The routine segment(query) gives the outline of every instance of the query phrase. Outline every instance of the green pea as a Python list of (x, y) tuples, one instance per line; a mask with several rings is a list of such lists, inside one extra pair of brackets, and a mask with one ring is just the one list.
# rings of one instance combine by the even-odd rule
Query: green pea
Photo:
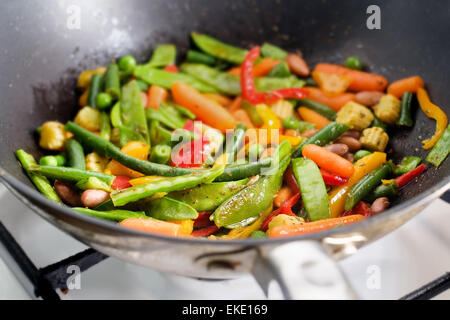
[(363, 66), (361, 61), (359, 58), (352, 56), (350, 57), (348, 57), (345, 63), (346, 67), (351, 69), (360, 70), (361, 70)]
[(58, 166), (58, 164), (57, 159), (53, 156), (45, 156), (40, 158), (39, 163), (40, 165), (57, 166)]
[(96, 96), (96, 104), (97, 108), (102, 109), (108, 108), (112, 103), (112, 97), (108, 93), (102, 92)]
[(253, 238), (266, 238), (267, 236), (268, 235), (264, 232), (260, 230), (257, 230), (252, 232), (250, 237)]
[(248, 157), (254, 161), (256, 161), (265, 149), (262, 145), (258, 144), (254, 144), (250, 146), (248, 150)]
[(67, 161), (66, 157), (62, 154), (58, 155), (56, 155), (55, 158), (57, 162), (58, 167), (59, 166), (63, 166), (65, 165)]
[(132, 73), (134, 70), (137, 64), (136, 60), (135, 59), (132, 55), (126, 55), (122, 57), (121, 57), (118, 63), (119, 68), (120, 70), (125, 72), (126, 73)]

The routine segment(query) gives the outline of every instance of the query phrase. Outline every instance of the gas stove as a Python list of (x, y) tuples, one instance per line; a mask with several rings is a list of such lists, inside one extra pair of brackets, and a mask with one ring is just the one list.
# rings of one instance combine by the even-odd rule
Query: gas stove
[[(38, 298), (71, 300), (84, 299), (240, 299), (265, 299), (265, 295), (251, 275), (238, 279), (222, 281), (214, 281), (188, 278), (164, 273), (131, 264), (102, 254), (86, 246), (53, 226), (32, 212), (0, 184), (0, 235), (3, 245), (0, 242), (0, 299), (34, 299)], [(441, 199), (436, 199), (423, 212), (397, 230), (377, 241), (361, 249), (357, 254), (339, 262), (340, 266), (358, 295), (362, 299), (398, 299), (435, 280), (430, 286), (413, 293), (405, 298), (427, 298), (439, 292), (433, 299), (450, 299), (450, 290), (445, 291), (450, 285), (450, 233), (450, 204)], [(274, 299), (282, 298), (280, 293), (275, 286), (269, 293), (269, 298)], [(76, 265), (75, 269), (67, 269), (71, 265)], [(12, 259), (11, 251), (16, 260)]]

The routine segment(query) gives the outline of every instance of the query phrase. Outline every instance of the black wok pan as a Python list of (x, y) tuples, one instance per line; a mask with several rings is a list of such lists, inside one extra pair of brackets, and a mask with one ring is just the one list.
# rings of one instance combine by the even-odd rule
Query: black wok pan
[[(0, 13), (0, 147), (0, 178), (10, 190), (42, 216), (78, 239), (103, 252), (139, 264), (184, 275), (212, 278), (227, 278), (252, 270), (263, 284), (273, 276), (306, 287), (310, 284), (285, 270), (288, 262), (300, 264), (313, 258), (328, 264), (326, 257), (317, 250), (319, 242), (335, 257), (351, 254), (361, 245), (378, 238), (407, 221), (450, 186), (450, 159), (438, 169), (429, 168), (417, 183), (405, 187), (391, 209), (370, 219), (354, 225), (316, 234), (288, 239), (222, 242), (203, 240), (175, 239), (128, 230), (107, 222), (81, 215), (47, 200), (35, 190), (14, 157), (14, 151), (21, 147), (37, 156), (41, 155), (34, 133), (35, 128), (47, 120), (67, 121), (73, 117), (77, 109), (75, 85), (77, 76), (81, 70), (107, 64), (112, 59), (131, 52), (140, 61), (147, 60), (156, 45), (163, 42), (176, 44), (181, 58), (189, 46), (189, 32), (196, 31), (210, 34), (226, 42), (245, 47), (267, 41), (292, 51), (300, 49), (311, 66), (320, 61), (342, 63), (350, 54), (360, 57), (368, 70), (382, 74), (391, 81), (418, 73), (425, 81), (432, 100), (450, 116), (450, 69), (448, 61), (450, 20), (450, 3), (446, 1), (260, 1), (163, 0), (141, 1), (110, 0), (90, 1), (71, 0), (67, 1), (18, 1), (2, 3)], [(424, 158), (427, 154), (421, 147), (420, 141), (432, 135), (436, 125), (419, 110), (414, 111), (415, 126), (411, 129), (399, 129), (392, 132), (389, 147), (396, 162), (406, 155), (416, 154)], [(369, 30), (366, 25), (368, 6), (374, 4), (381, 8), (381, 29)], [(301, 260), (292, 259), (292, 249)], [(282, 287), (287, 291), (292, 289), (289, 284)], [(295, 297), (303, 297), (302, 293), (294, 292)], [(344, 294), (337, 285), (337, 295)]]

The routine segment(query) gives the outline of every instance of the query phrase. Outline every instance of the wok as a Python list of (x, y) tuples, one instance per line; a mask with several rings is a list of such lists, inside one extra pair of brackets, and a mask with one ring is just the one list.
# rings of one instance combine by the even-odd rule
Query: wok
[[(126, 229), (111, 223), (75, 213), (68, 208), (51, 202), (37, 192), (19, 166), (14, 156), (15, 149), (23, 148), (36, 156), (42, 155), (33, 130), (47, 120), (68, 121), (77, 111), (75, 83), (80, 70), (107, 64), (112, 59), (131, 52), (140, 62), (148, 59), (154, 47), (163, 42), (176, 44), (181, 58), (189, 46), (189, 31), (196, 31), (210, 34), (226, 42), (245, 47), (269, 41), (291, 51), (301, 49), (305, 58), (311, 66), (320, 61), (341, 63), (350, 55), (358, 56), (372, 72), (384, 74), (390, 81), (419, 73), (425, 80), (432, 100), (450, 115), (450, 75), (447, 55), (450, 50), (448, 38), (450, 5), (449, 1), (284, 1), (260, 1), (157, 0), (147, 1), (103, 0), (93, 1), (58, 1), (18, 1), (2, 3), (0, 13), (0, 94), (1, 98), (0, 119), (0, 179), (19, 198), (45, 219), (86, 244), (108, 255), (167, 272), (202, 278), (230, 278), (251, 271), (265, 289), (272, 279), (278, 280), (286, 297), (352, 297), (331, 257), (340, 258), (355, 253), (359, 247), (377, 239), (401, 225), (418, 213), (432, 200), (444, 192), (450, 186), (450, 159), (438, 169), (429, 168), (416, 184), (411, 184), (404, 188), (389, 210), (360, 223), (310, 235), (284, 239), (221, 241), (170, 238)], [(435, 123), (424, 115), (415, 105), (414, 114), (415, 126), (411, 129), (397, 129), (392, 132), (389, 148), (395, 161), (413, 153), (425, 157), (420, 141), (434, 133)], [(377, 4), (381, 10), (381, 29), (369, 30), (366, 25), (368, 5)]]

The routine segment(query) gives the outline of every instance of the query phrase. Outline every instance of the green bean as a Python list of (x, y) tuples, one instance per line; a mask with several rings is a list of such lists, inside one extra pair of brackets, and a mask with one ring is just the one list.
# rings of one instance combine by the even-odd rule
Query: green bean
[(364, 197), (364, 200), (368, 202), (372, 202), (379, 198), (383, 197), (394, 198), (398, 193), (398, 187), (397, 183), (391, 183), (387, 184), (381, 184), (377, 187), (375, 188), (373, 192), (370, 193)]
[(213, 66), (216, 64), (216, 59), (213, 57), (207, 54), (205, 54), (201, 52), (193, 50), (189, 50), (187, 53), (187, 58), (185, 59), (189, 62), (196, 63), (200, 63), (208, 65)]
[(249, 179), (247, 178), (241, 180), (228, 182), (215, 182), (207, 184), (203, 184), (189, 189), (172, 192), (168, 194), (168, 197), (181, 201), (188, 204), (198, 211), (210, 211), (216, 209), (220, 204), (244, 188)]
[(386, 131), (387, 129), (387, 124), (383, 122), (378, 118), (374, 115), (374, 119), (372, 123), (371, 122), (371, 127), (379, 127)]
[(105, 92), (109, 94), (113, 99), (120, 99), (121, 92), (120, 89), (120, 84), (119, 69), (117, 65), (118, 64), (110, 64), (108, 67), (104, 77), (104, 84)]
[(336, 122), (332, 122), (323, 128), (311, 137), (304, 142), (293, 152), (292, 157), (295, 158), (300, 157), (303, 147), (308, 144), (313, 144), (323, 146), (336, 139), (346, 131), (347, 131), (351, 128), (348, 125)]
[(75, 168), (78, 169), (85, 170), (86, 167), (85, 162), (85, 156), (83, 148), (81, 144), (76, 140), (72, 138), (71, 138), (67, 140), (66, 139), (65, 146), (68, 159), (68, 163), (69, 167)]
[(256, 143), (251, 145), (250, 146), (248, 149), (248, 158), (252, 160), (254, 159), (258, 159), (262, 153), (265, 149), (262, 145)]
[(188, 109), (178, 105), (174, 105), (175, 109), (177, 110), (180, 115), (189, 119), (194, 120), (196, 119), (196, 115)]
[(47, 177), (48, 178), (61, 180), (69, 182), (77, 182), (81, 180), (85, 180), (91, 177), (95, 177), (105, 182), (110, 186), (114, 180), (115, 176), (94, 171), (83, 170), (74, 168), (64, 167), (46, 166), (38, 165), (30, 166), (29, 170), (37, 173)]
[(222, 166), (218, 166), (213, 168), (198, 171), (187, 175), (175, 177), (168, 177), (148, 183), (135, 186), (126, 189), (116, 190), (111, 193), (111, 198), (115, 206), (121, 206), (131, 202), (134, 202), (151, 196), (156, 193), (163, 192), (169, 192), (191, 188), (199, 184), (212, 182), (216, 177), (223, 173), (224, 167)]
[(400, 164), (395, 168), (394, 173), (396, 175), (401, 175), (406, 173), (414, 169), (420, 164), (422, 160), (420, 157), (414, 156), (408, 156), (403, 158)]
[[(180, 66), (180, 70), (193, 77), (209, 85), (222, 93), (229, 95), (241, 95), (240, 77), (226, 72), (222, 72), (203, 64), (184, 63)], [(292, 76), (290, 77), (281, 78), (275, 77), (261, 77), (255, 79), (255, 85), (258, 91), (267, 91), (284, 88), (302, 87), (304, 85), (304, 81)]]
[(176, 55), (176, 49), (174, 45), (170, 44), (163, 44), (156, 47), (150, 60), (146, 65), (146, 66), (154, 68), (157, 67), (164, 67), (168, 65), (173, 64), (175, 63)]
[(109, 140), (111, 135), (111, 129), (110, 118), (106, 112), (102, 112), (101, 114), (100, 123), (100, 136), (104, 139)]
[(96, 177), (90, 177), (86, 179), (80, 180), (76, 183), (76, 187), (82, 190), (95, 189), (102, 190), (108, 192), (112, 190), (110, 186), (108, 184), (101, 180)]
[(404, 126), (411, 127), (413, 126), (413, 121), (411, 115), (411, 108), (412, 96), (413, 96), (412, 92), (405, 92), (402, 97), (402, 101), (400, 114), (399, 119), (398, 119), (396, 124), (400, 126)]
[(175, 73), (162, 70), (150, 67), (146, 65), (137, 66), (134, 72), (134, 76), (152, 85), (157, 85), (170, 90), (172, 84), (176, 82), (184, 82), (190, 85), (201, 92), (208, 93), (218, 93), (218, 91), (213, 87), (205, 83), (190, 75), (181, 73)]
[(258, 113), (255, 107), (247, 101), (243, 100), (241, 104), (242, 109), (247, 113), (250, 118), (252, 122), (255, 126), (261, 126), (264, 122), (260, 115)]
[(226, 142), (226, 148), (225, 152), (228, 154), (228, 158), (227, 163), (231, 163), (233, 162), (236, 155), (242, 146), (242, 145), (244, 141), (246, 130), (245, 125), (239, 123), (235, 128), (232, 135), (232, 142), (230, 143)]
[(46, 177), (40, 174), (33, 172), (29, 171), (29, 168), (37, 164), (32, 155), (27, 153), (24, 150), (20, 149), (16, 151), (16, 155), (21, 164), (23, 168), (26, 172), (30, 179), (36, 187), (43, 195), (49, 199), (54, 201), (60, 203), (62, 202), (50, 183)]
[(282, 61), (270, 70), (270, 71), (267, 75), (268, 77), (272, 77), (283, 78), (291, 76), (291, 73), (289, 68), (286, 62), (284, 61)]
[(360, 149), (362, 150), (358, 150), (354, 155), (354, 160), (356, 161), (372, 153), (373, 152), (369, 152), (371, 151)]
[(427, 156), (426, 161), (432, 164), (436, 167), (439, 167), (440, 165), (450, 153), (450, 124), (446, 129), (443, 134)]
[(172, 221), (194, 219), (198, 217), (198, 211), (188, 204), (166, 196), (166, 197), (161, 198), (153, 200), (147, 203), (142, 207), (149, 216), (155, 219), (168, 221)]
[(153, 147), (152, 148), (150, 155), (150, 161), (156, 163), (162, 164), (166, 164), (169, 162), (171, 155), (171, 147), (167, 145), (157, 145)]
[(319, 169), (317, 165), (312, 160), (305, 158), (292, 159), (292, 169), (300, 189), (303, 201), (308, 217), (311, 221), (315, 221), (323, 219), (327, 219), (331, 217), (331, 214), (328, 196), (325, 184)]
[(336, 113), (334, 110), (327, 106), (318, 102), (308, 99), (303, 99), (298, 101), (300, 106), (304, 106), (320, 114), (333, 121), (336, 119)]
[(176, 129), (183, 128), (186, 120), (180, 116), (176, 109), (163, 103), (162, 103), (158, 110), (150, 108), (146, 108), (145, 111), (147, 119), (152, 120), (156, 120), (163, 124), (172, 129)]
[(147, 122), (144, 107), (142, 103), (141, 93), (139, 87), (135, 81), (131, 81), (122, 87), (122, 94), (120, 102), (120, 108), (121, 118), (123, 126), (134, 131), (142, 136), (144, 142), (148, 144), (150, 143), (149, 139)]
[(132, 141), (140, 141), (144, 143), (149, 144), (140, 134), (132, 129), (123, 126), (119, 128), (119, 144), (121, 148), (125, 146), (127, 144)]
[(85, 208), (75, 207), (74, 206), (73, 210), (79, 213), (88, 215), (103, 219), (115, 221), (121, 221), (130, 218), (139, 218), (148, 219), (144, 212), (140, 211), (117, 210), (103, 211), (94, 210)]
[[(64, 128), (70, 132), (87, 146), (101, 155), (114, 159), (127, 167), (147, 175), (172, 176), (176, 176), (185, 175), (191, 173), (205, 171), (202, 169), (198, 170), (194, 169), (181, 168), (158, 164), (142, 160), (129, 156), (122, 152), (114, 144), (83, 128), (73, 122), (69, 121)], [(252, 163), (227, 167), (221, 175), (217, 177), (215, 181), (219, 182), (237, 180), (249, 177), (260, 173), (261, 168), (271, 166), (271, 158), (265, 158), (260, 161)]]
[(248, 51), (222, 42), (214, 38), (207, 35), (192, 32), (191, 36), (195, 44), (203, 51), (210, 55), (235, 64), (241, 64), (244, 60), (248, 52)]
[(91, 78), (90, 87), (88, 96), (87, 101), (87, 105), (96, 108), (96, 98), (98, 94), (102, 91), (103, 80), (103, 76), (99, 74), (93, 74)]
[(262, 56), (271, 58), (275, 59), (279, 59), (283, 60), (286, 59), (287, 55), (288, 55), (286, 51), (276, 46), (266, 42), (266, 43), (263, 44), (261, 48), (261, 52)]
[(150, 120), (149, 125), (149, 132), (151, 144), (154, 145), (165, 144), (170, 145), (171, 143), (172, 133), (168, 130), (160, 125), (159, 121), (155, 120)]
[(372, 171), (363, 178), (356, 184), (351, 188), (347, 196), (345, 204), (345, 210), (349, 210), (353, 208), (356, 204), (373, 190), (376, 186), (380, 184), (382, 179), (383, 179), (391, 173), (392, 169), (391, 163), (387, 163), (382, 166)]

